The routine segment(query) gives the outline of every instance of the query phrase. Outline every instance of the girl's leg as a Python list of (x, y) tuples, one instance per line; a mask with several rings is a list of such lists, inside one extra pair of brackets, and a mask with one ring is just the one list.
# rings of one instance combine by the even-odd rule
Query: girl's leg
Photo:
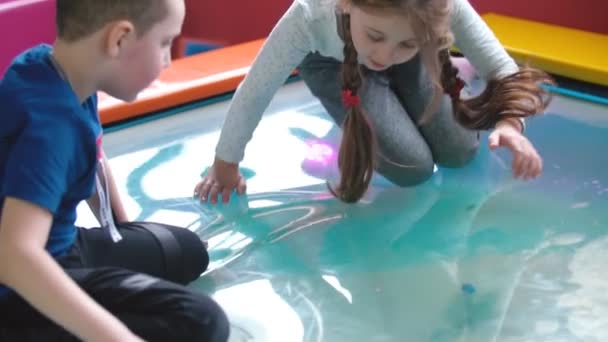
[[(452, 104), (448, 96), (444, 95), (438, 110), (434, 113), (428, 122), (418, 128), (432, 152), (434, 161), (440, 166), (453, 167), (460, 167), (467, 163), (475, 156), (479, 146), (479, 133), (465, 128), (460, 125), (454, 120)], [(428, 74), (420, 57), (416, 56), (408, 62), (392, 67), (388, 72), (394, 90), (397, 94), (407, 112), (415, 123), (419, 122), (425, 110), (433, 95), (433, 88)]]
[[(433, 174), (434, 162), (429, 147), (392, 90), (388, 81), (384, 74), (372, 72), (368, 72), (364, 79), (364, 85), (361, 91), (361, 95), (363, 106), (367, 112), (377, 138), (379, 150), (377, 171), (399, 186), (408, 186), (420, 183), (429, 178)], [(345, 109), (342, 104), (340, 86), (340, 72), (342, 63), (332, 58), (323, 57), (318, 54), (309, 54), (298, 69), (300, 75), (311, 91), (319, 100), (337, 124), (341, 125), (345, 117)]]

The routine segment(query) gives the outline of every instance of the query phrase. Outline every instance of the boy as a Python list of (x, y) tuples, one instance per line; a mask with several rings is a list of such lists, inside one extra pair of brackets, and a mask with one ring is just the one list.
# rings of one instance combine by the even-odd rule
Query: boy
[[(0, 340), (24, 340), (151, 341), (185, 340), (208, 341), (227, 341), (228, 324), (225, 314), (211, 299), (188, 289), (184, 285), (199, 276), (208, 265), (208, 256), (202, 243), (195, 234), (186, 229), (151, 223), (128, 223), (101, 145), (102, 130), (98, 118), (96, 92), (100, 90), (125, 101), (131, 101), (169, 64), (171, 40), (179, 34), (185, 13), (184, 0), (56, 0), (58, 38), (53, 46), (41, 45), (28, 50), (16, 58), (0, 83), (0, 276)], [(88, 203), (105, 228), (81, 229), (74, 226), (77, 204), (84, 199), (89, 199)]]

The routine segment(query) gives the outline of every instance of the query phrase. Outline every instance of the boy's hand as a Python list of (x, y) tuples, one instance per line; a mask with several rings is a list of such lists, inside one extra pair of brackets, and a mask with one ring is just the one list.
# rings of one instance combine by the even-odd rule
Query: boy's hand
[(222, 199), (224, 203), (229, 202), (231, 190), (237, 189), (237, 192), (240, 196), (246, 192), (246, 183), (245, 178), (239, 173), (238, 164), (228, 163), (218, 158), (217, 157), (209, 171), (196, 186), (194, 192), (194, 196), (200, 198), (201, 201), (205, 202), (210, 198), (211, 203), (215, 204), (218, 200), (218, 194), (222, 193)]
[(512, 168), (514, 177), (526, 180), (532, 179), (537, 177), (541, 174), (543, 166), (542, 160), (538, 153), (532, 144), (520, 131), (521, 126), (517, 119), (507, 119), (501, 121), (497, 124), (495, 130), (489, 135), (489, 146), (492, 151), (499, 147), (504, 147), (508, 149), (512, 152), (513, 156)]

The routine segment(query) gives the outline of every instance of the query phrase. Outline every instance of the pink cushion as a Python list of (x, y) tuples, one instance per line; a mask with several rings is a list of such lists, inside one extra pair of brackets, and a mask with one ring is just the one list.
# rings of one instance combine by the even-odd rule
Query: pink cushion
[(55, 0), (0, 0), (0, 32), (2, 32), (2, 37), (0, 51), (0, 78), (4, 73), (6, 68), (17, 55), (29, 47), (42, 43), (53, 43), (55, 36)]

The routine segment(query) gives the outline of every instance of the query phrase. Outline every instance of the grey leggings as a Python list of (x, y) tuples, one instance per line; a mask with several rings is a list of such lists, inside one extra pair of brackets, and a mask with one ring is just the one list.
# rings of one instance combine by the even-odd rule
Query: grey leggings
[[(364, 85), (360, 91), (363, 106), (367, 112), (377, 138), (380, 156), (377, 160), (377, 171), (394, 183), (400, 186), (408, 186), (420, 183), (428, 179), (432, 175), (435, 164), (447, 167), (461, 167), (474, 157), (479, 145), (479, 133), (466, 129), (456, 123), (453, 117), (451, 101), (448, 96), (444, 97), (439, 109), (428, 122), (421, 126), (416, 126), (433, 94), (430, 80), (418, 56), (407, 62), (394, 66), (386, 72), (375, 72), (367, 70), (364, 79)], [(342, 104), (340, 74), (342, 62), (311, 52), (298, 67), (299, 74), (314, 95), (318, 98), (335, 122), (340, 125), (344, 122), (345, 110)]]

